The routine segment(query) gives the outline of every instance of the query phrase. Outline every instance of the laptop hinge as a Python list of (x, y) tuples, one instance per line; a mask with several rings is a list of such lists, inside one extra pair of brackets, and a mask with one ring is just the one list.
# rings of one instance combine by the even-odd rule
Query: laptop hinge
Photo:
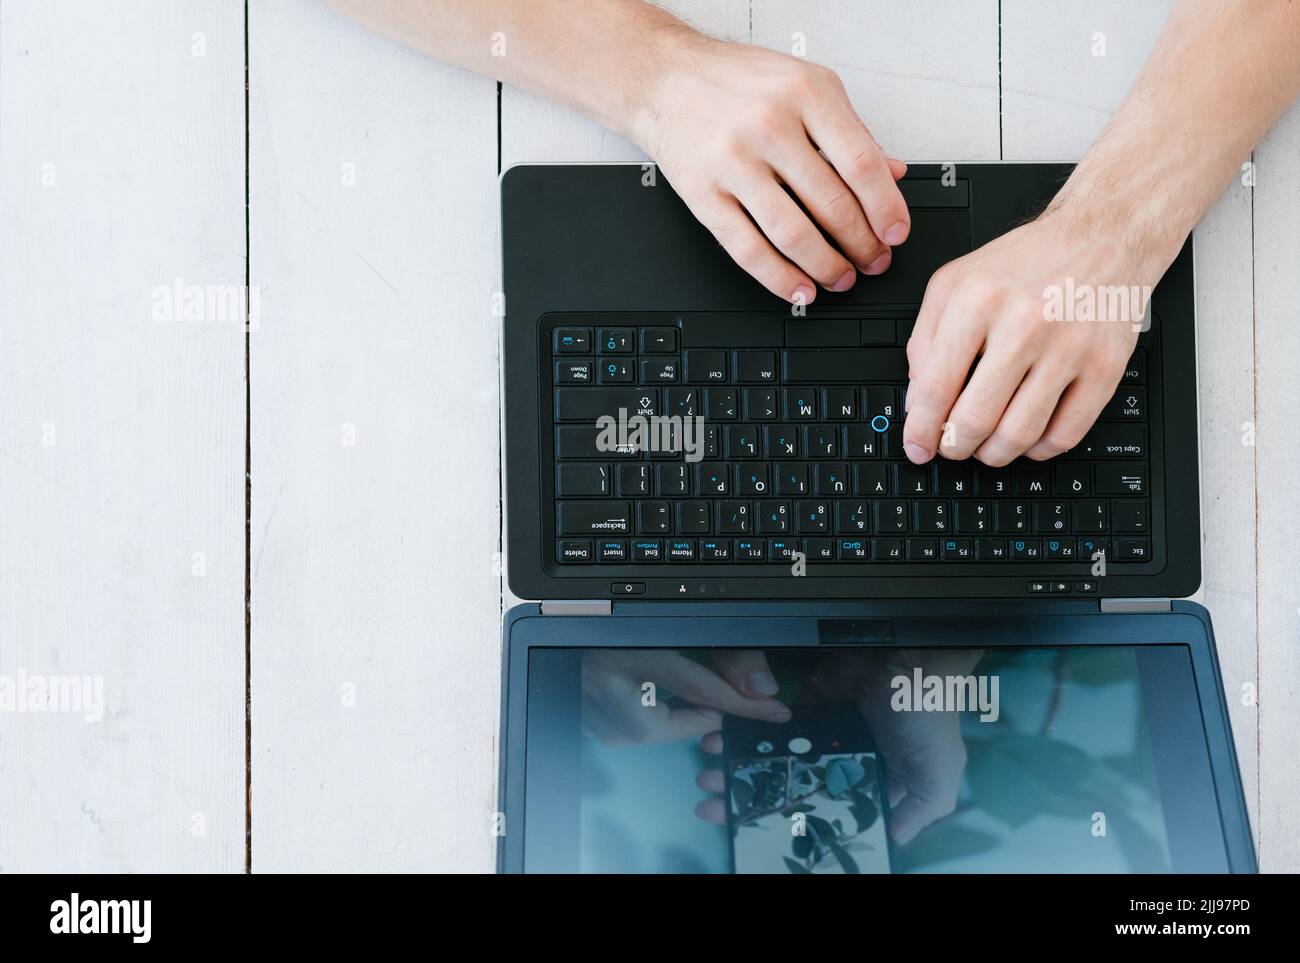
[(607, 616), (612, 614), (612, 600), (542, 600), (541, 605), (541, 615), (546, 616)]
[(1100, 602), (1100, 608), (1103, 613), (1134, 614), (1167, 613), (1172, 610), (1172, 601), (1168, 598), (1102, 598)]

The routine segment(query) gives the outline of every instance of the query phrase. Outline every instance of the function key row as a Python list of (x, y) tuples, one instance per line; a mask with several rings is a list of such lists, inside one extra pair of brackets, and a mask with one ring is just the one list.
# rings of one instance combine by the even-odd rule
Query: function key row
[[(1104, 554), (1108, 562), (1132, 563), (1150, 560), (1149, 539), (1131, 538), (1069, 540), (984, 538), (911, 538), (789, 538), (563, 539), (556, 542), (556, 561), (565, 564), (584, 564), (760, 562), (791, 564), (801, 552), (809, 563), (924, 562), (1001, 562), (1088, 561)], [(1066, 591), (1047, 581), (1033, 584), (1029, 591)], [(1095, 591), (1096, 582), (1088, 582), (1094, 588), (1078, 588), (1074, 591)], [(1070, 555), (1059, 554), (1068, 543)]]

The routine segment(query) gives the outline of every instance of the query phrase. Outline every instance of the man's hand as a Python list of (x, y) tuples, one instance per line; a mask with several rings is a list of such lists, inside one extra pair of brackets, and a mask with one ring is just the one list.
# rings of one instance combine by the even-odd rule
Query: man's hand
[(775, 698), (777, 686), (761, 650), (718, 650), (713, 657), (713, 669), (680, 653), (666, 650), (623, 650), (612, 648), (586, 652), (582, 662), (583, 722), (588, 732), (606, 744), (660, 743), (701, 736), (720, 728), (723, 713), (775, 723), (788, 722), (790, 709)]
[[(939, 270), (930, 280), (908, 348), (909, 372), (904, 447), (910, 461), (923, 464), (938, 454), (950, 459), (974, 457), (991, 466), (1003, 466), (1022, 454), (1039, 461), (1065, 452), (1079, 443), (1113, 393), (1133, 350), (1154, 277), (1143, 273), (1139, 259), (1109, 240), (1102, 242), (1053, 213), (1004, 235)], [(1076, 311), (1074, 298), (1089, 293), (1093, 306), (1089, 312)]]
[[(927, 462), (937, 453), (952, 459), (973, 456), (998, 467), (1022, 454), (1044, 460), (1077, 444), (1113, 393), (1134, 342), (1135, 308), (1176, 257), (1190, 231), (1247, 158), (1251, 147), (1300, 91), (1300, 3), (1271, 0), (1227, 4), (1214, 0), (1177, 0), (1152, 55), (1124, 103), (1042, 217), (940, 270), (930, 282), (909, 348), (910, 379), (904, 446), (910, 461)], [(1118, 285), (1129, 291), (1119, 302), (1130, 320), (1049, 321), (1048, 291), (1068, 284), (1111, 315)], [(967, 375), (976, 356), (980, 359), (967, 384)]]
[[(885, 155), (857, 116), (836, 74), (827, 68), (758, 47), (715, 40), (700, 34), (656, 5), (628, 0), (448, 0), (435, 4), (414, 0), (325, 0), (379, 31), (419, 50), (570, 105), (635, 142), (660, 164), (669, 182), (737, 263), (775, 294), (798, 305), (812, 302), (818, 285), (837, 292), (851, 288), (859, 271), (878, 275), (890, 265), (889, 248), (905, 241), (910, 227), (909, 212), (895, 183), (906, 167)], [(509, 56), (492, 56), (492, 36), (505, 37)]]
[(895, 182), (906, 171), (905, 165), (886, 156), (858, 117), (837, 75), (827, 68), (758, 47), (720, 42), (685, 32), (674, 34), (674, 45), (650, 91), (643, 114), (628, 131), (659, 164), (673, 187), (734, 260), (774, 294), (799, 305), (813, 301), (817, 285), (836, 292), (853, 286), (858, 273), (881, 274), (891, 263), (890, 248), (906, 240), (911, 218)]

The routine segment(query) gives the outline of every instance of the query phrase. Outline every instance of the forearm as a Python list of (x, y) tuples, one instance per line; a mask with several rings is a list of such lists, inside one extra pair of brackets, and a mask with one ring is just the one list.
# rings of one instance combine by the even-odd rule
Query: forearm
[(1129, 249), (1138, 277), (1158, 278), (1178, 252), (1187, 235), (1241, 167), (1253, 147), (1300, 92), (1300, 3), (1295, 0), (1178, 0), (1136, 84), (1105, 131), (1086, 154), (1050, 209), (1081, 231), (1107, 235)]
[(641, 0), (324, 0), (328, 4), (382, 34), (416, 50), (533, 93), (565, 103), (622, 135), (639, 140), (647, 122), (653, 88), (683, 45), (710, 42), (666, 12)]

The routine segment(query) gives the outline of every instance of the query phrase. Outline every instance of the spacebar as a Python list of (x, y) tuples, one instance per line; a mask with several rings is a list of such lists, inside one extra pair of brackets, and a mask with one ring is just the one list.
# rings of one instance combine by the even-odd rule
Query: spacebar
[(831, 350), (787, 350), (783, 353), (784, 379), (786, 383), (811, 383), (905, 381), (907, 372), (906, 352), (902, 349), (890, 348), (856, 350), (843, 348)]

